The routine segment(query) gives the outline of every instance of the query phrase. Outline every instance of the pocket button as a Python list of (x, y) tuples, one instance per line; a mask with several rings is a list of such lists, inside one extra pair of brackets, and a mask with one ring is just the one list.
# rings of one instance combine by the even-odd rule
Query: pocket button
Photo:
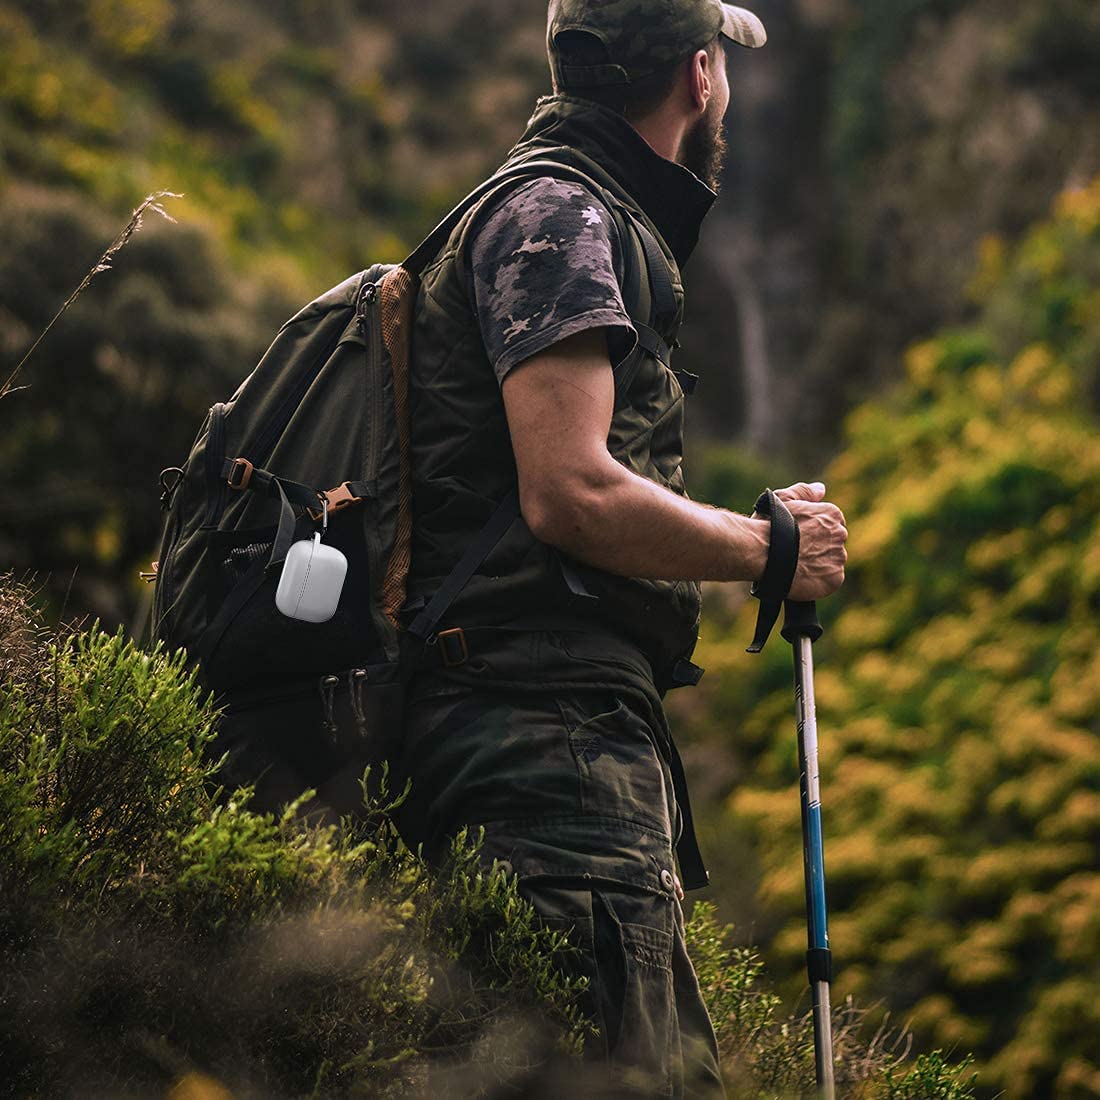
[(664, 888), (670, 893), (675, 893), (675, 879), (671, 872), (667, 869), (663, 869), (660, 873), (660, 880)]

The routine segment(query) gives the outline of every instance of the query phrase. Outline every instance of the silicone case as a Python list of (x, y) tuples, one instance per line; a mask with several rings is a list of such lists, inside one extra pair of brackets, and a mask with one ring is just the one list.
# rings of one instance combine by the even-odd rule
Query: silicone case
[(287, 553), (276, 594), (275, 602), (279, 611), (291, 618), (314, 623), (326, 622), (333, 617), (338, 605), (348, 567), (347, 559), (340, 550), (322, 544), (320, 534), (316, 533), (312, 541), (305, 539), (295, 542)]

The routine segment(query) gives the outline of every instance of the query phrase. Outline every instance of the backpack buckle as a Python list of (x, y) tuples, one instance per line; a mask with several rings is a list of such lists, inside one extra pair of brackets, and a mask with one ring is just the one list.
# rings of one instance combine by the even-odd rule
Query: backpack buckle
[(247, 489), (254, 470), (253, 464), (247, 459), (239, 457), (233, 460), (226, 481), (231, 489), (242, 491)]
[(307, 509), (310, 516), (315, 522), (321, 521), (324, 516), (326, 508), (329, 514), (340, 511), (359, 502), (364, 498), (353, 495), (350, 487), (350, 483), (346, 481), (338, 487), (318, 493), (323, 503), (323, 507), (319, 509)]
[(442, 662), (445, 668), (452, 668), (463, 664), (468, 658), (469, 654), (467, 642), (462, 627), (455, 627), (439, 632), (436, 637)]

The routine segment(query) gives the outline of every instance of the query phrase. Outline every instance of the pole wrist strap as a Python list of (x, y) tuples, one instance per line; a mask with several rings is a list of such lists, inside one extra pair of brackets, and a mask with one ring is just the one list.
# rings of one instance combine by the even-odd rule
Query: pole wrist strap
[(792, 584), (797, 566), (799, 550), (799, 533), (797, 524), (788, 508), (772, 489), (766, 489), (757, 500), (753, 510), (771, 519), (771, 526), (768, 558), (762, 577), (752, 585), (751, 592), (760, 602), (754, 638), (747, 651), (751, 653), (759, 653), (768, 639)]

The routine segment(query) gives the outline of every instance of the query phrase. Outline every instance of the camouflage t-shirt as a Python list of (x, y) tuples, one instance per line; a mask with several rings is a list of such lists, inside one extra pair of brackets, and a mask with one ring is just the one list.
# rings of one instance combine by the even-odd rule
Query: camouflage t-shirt
[(470, 261), (473, 303), (487, 354), (500, 384), (515, 365), (569, 336), (591, 328), (607, 327), (610, 362), (616, 364), (630, 352), (636, 337), (619, 288), (624, 264), (616, 225), (607, 207), (582, 185), (551, 178), (531, 180), (510, 194), (471, 236)]

